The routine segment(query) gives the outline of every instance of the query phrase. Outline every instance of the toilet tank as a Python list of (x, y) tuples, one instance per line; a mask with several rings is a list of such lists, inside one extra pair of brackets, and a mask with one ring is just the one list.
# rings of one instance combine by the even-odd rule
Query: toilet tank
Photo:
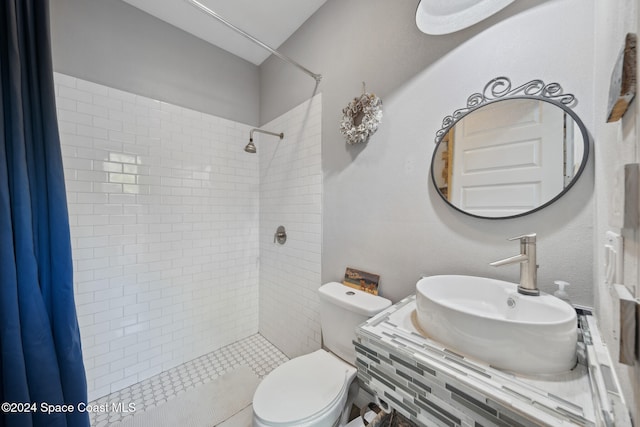
[(391, 301), (385, 298), (351, 288), (337, 282), (331, 282), (319, 287), (321, 325), (324, 347), (350, 364), (355, 365), (356, 357), (353, 342), (356, 328), (368, 319), (391, 305)]

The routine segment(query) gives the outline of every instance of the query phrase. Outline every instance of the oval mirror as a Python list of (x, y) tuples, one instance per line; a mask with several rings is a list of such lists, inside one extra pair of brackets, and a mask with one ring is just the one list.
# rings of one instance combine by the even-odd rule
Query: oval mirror
[(472, 216), (492, 219), (518, 217), (534, 212), (552, 203), (566, 193), (579, 177), (587, 162), (589, 146), (588, 134), (582, 120), (566, 105), (575, 101), (573, 95), (562, 94), (558, 84), (545, 85), (537, 80), (512, 90), (508, 78), (493, 79), (486, 87), (483, 94), (473, 94), (468, 101), (468, 107), (457, 111), (443, 120), (443, 127), (437, 134), (431, 169), (432, 180), (440, 196), (455, 209)]

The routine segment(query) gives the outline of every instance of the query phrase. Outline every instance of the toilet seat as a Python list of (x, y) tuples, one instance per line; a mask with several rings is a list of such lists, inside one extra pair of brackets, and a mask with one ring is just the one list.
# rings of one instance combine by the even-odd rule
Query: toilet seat
[(319, 350), (312, 353), (292, 359), (277, 368), (267, 375), (259, 385), (254, 395), (253, 404), (254, 415), (262, 424), (272, 426), (300, 426), (336, 411), (340, 413), (350, 385), (357, 372), (356, 368), (348, 364), (325, 350)]

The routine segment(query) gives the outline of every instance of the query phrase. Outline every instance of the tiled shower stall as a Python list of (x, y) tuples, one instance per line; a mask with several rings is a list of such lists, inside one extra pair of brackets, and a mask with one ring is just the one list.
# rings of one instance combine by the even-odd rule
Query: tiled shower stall
[[(260, 332), (289, 357), (296, 357), (319, 349), (321, 342), (317, 291), (321, 280), (321, 216), (322, 190), (320, 125), (321, 95), (316, 95), (311, 101), (302, 104), (262, 127), (278, 132), (285, 130), (285, 138), (281, 141), (272, 137), (261, 137), (258, 147), (260, 155), (260, 307)], [(288, 237), (286, 245), (274, 244), (274, 235), (279, 225), (285, 226)]]
[[(73, 250), (75, 293), (90, 400), (99, 398), (259, 332), (291, 357), (320, 347), (316, 289), (320, 284), (321, 189), (320, 148), (321, 99), (318, 95), (262, 127), (286, 133), (282, 141), (264, 136), (257, 137), (258, 156), (243, 152), (252, 126), (173, 105), (58, 73), (55, 74), (56, 98), (66, 180)], [(290, 239), (282, 246), (273, 243), (274, 224), (286, 226)]]

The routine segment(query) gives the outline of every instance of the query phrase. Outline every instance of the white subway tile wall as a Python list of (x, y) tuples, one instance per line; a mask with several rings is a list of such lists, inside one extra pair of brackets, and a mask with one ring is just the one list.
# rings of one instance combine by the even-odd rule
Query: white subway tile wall
[[(55, 73), (56, 96), (69, 208), (74, 262), (75, 294), (89, 388), (89, 399), (94, 400), (258, 332), (259, 179), (258, 158), (242, 151), (249, 137), (250, 126)], [(299, 226), (292, 223), (292, 232)]]
[[(322, 203), (321, 138), (321, 95), (319, 94), (262, 127), (265, 131), (284, 132), (284, 139), (262, 134), (256, 143), (260, 161), (260, 330), (261, 334), (291, 358), (319, 349), (321, 344), (318, 289), (321, 284), (321, 225)], [(273, 241), (278, 225), (283, 225), (287, 233), (287, 241), (283, 246)]]

